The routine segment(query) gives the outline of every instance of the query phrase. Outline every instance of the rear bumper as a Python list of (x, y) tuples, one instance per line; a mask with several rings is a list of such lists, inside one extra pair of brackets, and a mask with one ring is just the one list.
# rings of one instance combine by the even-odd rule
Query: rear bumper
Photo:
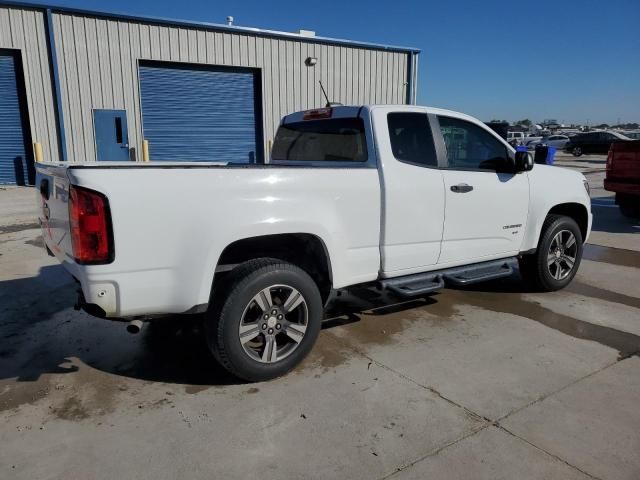
[(640, 182), (636, 183), (632, 183), (624, 182), (614, 180), (604, 179), (604, 186), (605, 190), (617, 193), (622, 193), (640, 196)]
[(111, 319), (126, 319), (139, 316), (152, 317), (157, 317), (175, 314), (192, 313), (200, 313), (206, 309), (207, 305), (202, 305), (195, 301), (189, 289), (185, 289), (176, 277), (174, 270), (163, 268), (145, 271), (141, 271), (113, 273), (99, 273), (98, 267), (86, 267), (72, 264), (69, 269), (71, 273), (80, 283), (82, 296), (80, 307), (94, 316)]

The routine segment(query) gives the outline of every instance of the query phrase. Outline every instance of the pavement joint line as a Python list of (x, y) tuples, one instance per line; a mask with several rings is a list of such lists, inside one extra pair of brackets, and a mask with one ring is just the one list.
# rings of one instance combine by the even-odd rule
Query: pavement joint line
[(620, 358), (619, 356), (615, 361), (608, 364), (603, 367), (574, 380), (563, 386), (551, 392), (542, 395), (525, 405), (517, 408), (511, 411), (494, 421), (497, 426), (503, 421), (511, 416), (520, 412), (557, 394), (571, 387), (576, 384), (593, 376), (615, 365), (621, 361), (625, 360), (630, 357)]
[(571, 463), (559, 456), (548, 451), (543, 448), (516, 434), (512, 432), (500, 424), (498, 422), (495, 426), (502, 431), (524, 442), (542, 452), (554, 458), (572, 468), (587, 476), (592, 479), (597, 480), (602, 480), (601, 478), (591, 474)]
[[(594, 241), (588, 240), (584, 245), (588, 246), (590, 245), (602, 247), (608, 249), (612, 249), (620, 251), (621, 250), (627, 252), (638, 252), (638, 250), (626, 248), (617, 247), (613, 247), (602, 243), (598, 243), (598, 241)], [(590, 261), (594, 261), (596, 260), (592, 260)], [(601, 263), (605, 263), (607, 262), (603, 262)], [(585, 259), (588, 260), (590, 259)]]
[(334, 338), (344, 346), (370, 361), (377, 366), (384, 369), (409, 382), (426, 390), (459, 409), (461, 409), (469, 416), (485, 423), (492, 424), (494, 421), (483, 416), (443, 395), (436, 389), (430, 386), (424, 385), (410, 377), (376, 360), (363, 352), (354, 346), (350, 346), (339, 337), (337, 335), (331, 334)]
[(466, 414), (483, 422), (480, 427), (454, 440), (432, 450), (425, 455), (409, 463), (400, 465), (396, 470), (380, 478), (379, 480), (386, 480), (406, 469), (425, 459), (436, 455), (447, 448), (482, 431), (492, 425), (510, 435), (521, 440), (540, 451), (554, 458), (594, 480), (603, 480), (572, 464), (566, 460), (517, 435), (506, 428), (500, 422), (512, 415), (563, 391), (568, 388), (607, 369), (623, 360), (619, 358), (601, 368), (575, 380), (554, 391), (540, 397), (526, 405), (511, 412), (496, 420), (483, 416), (448, 398), (432, 387), (424, 385), (408, 376), (374, 359), (357, 348), (346, 343), (343, 339), (336, 335), (328, 332), (340, 343), (346, 348), (367, 359), (377, 366), (386, 370), (405, 380), (418, 386), (432, 393), (452, 405), (463, 410)]
[(496, 422), (475, 412), (464, 406), (448, 398), (432, 387), (426, 386), (402, 373), (378, 361), (366, 354), (356, 347), (348, 344), (340, 337), (330, 332), (328, 332), (334, 339), (346, 348), (367, 359), (377, 366), (399, 377), (404, 380), (430, 392), (451, 405), (461, 410), (468, 416), (481, 422), (480, 426), (476, 428), (458, 438), (438, 447), (419, 458), (409, 463), (400, 465), (392, 472), (380, 478), (379, 480), (384, 480), (417, 463), (424, 459), (437, 454), (444, 449), (474, 435), (492, 425), (496, 425)]
[(397, 467), (394, 471), (378, 479), (379, 480), (385, 480), (391, 478), (401, 472), (426, 459), (438, 455), (442, 451), (460, 442), (477, 434), (490, 426), (488, 423), (480, 428), (472, 431), (460, 437), (432, 450), (425, 455), (418, 458), (410, 462)]

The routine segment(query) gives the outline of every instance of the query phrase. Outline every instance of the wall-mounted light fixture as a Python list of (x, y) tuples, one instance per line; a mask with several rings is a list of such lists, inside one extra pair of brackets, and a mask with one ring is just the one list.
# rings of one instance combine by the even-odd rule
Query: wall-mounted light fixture
[(311, 67), (316, 65), (317, 63), (317, 58), (315, 57), (307, 57), (305, 61), (305, 65), (308, 67)]

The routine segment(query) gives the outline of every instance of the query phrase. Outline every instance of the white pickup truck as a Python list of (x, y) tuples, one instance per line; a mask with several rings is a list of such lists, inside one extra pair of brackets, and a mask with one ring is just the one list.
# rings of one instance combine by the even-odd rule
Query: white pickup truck
[(563, 289), (575, 276), (592, 223), (588, 185), (581, 173), (533, 163), (530, 153), (516, 151), (481, 122), (467, 115), (440, 109), (405, 106), (341, 106), (294, 113), (282, 119), (268, 164), (196, 163), (173, 162), (37, 164), (37, 184), (41, 198), (41, 223), (48, 252), (58, 258), (81, 285), (80, 305), (93, 316), (130, 321), (129, 328), (135, 332), (145, 320), (169, 314), (203, 313), (208, 344), (216, 359), (234, 375), (253, 382), (284, 374), (300, 362), (311, 349), (319, 333), (325, 303), (332, 291), (366, 283), (401, 297), (424, 296), (449, 284), (457, 286), (510, 275), (519, 263), (522, 274), (543, 290)]

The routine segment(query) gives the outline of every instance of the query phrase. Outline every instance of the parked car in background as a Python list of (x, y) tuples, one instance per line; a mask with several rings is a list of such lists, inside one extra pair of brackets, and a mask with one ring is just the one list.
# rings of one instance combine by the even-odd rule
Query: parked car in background
[(533, 142), (539, 140), (544, 137), (543, 136), (543, 135), (539, 133), (528, 133), (523, 142), (524, 146), (528, 146)]
[(569, 137), (565, 135), (551, 135), (535, 140), (530, 141), (526, 146), (535, 148), (535, 146), (540, 145), (545, 145), (554, 147), (558, 149), (563, 149), (569, 141)]
[(571, 138), (582, 133), (578, 130), (563, 130), (559, 132), (556, 133), (559, 135), (564, 135)]
[(640, 217), (640, 140), (628, 142), (615, 142), (611, 144), (607, 159), (606, 174), (604, 182), (604, 188), (609, 191), (616, 193), (616, 202), (619, 206), (621, 211), (625, 216), (634, 217)]
[(508, 132), (507, 135), (507, 140), (510, 145), (514, 146), (519, 145), (523, 145), (524, 143), (525, 136), (524, 132)]
[(571, 153), (577, 157), (586, 154), (598, 154), (596, 153), (607, 154), (612, 143), (616, 141), (629, 141), (633, 140), (617, 132), (605, 131), (594, 131), (571, 137), (564, 147), (566, 151)]
[(640, 131), (632, 131), (630, 132), (620, 132), (621, 134), (630, 138), (634, 140), (640, 140)]

